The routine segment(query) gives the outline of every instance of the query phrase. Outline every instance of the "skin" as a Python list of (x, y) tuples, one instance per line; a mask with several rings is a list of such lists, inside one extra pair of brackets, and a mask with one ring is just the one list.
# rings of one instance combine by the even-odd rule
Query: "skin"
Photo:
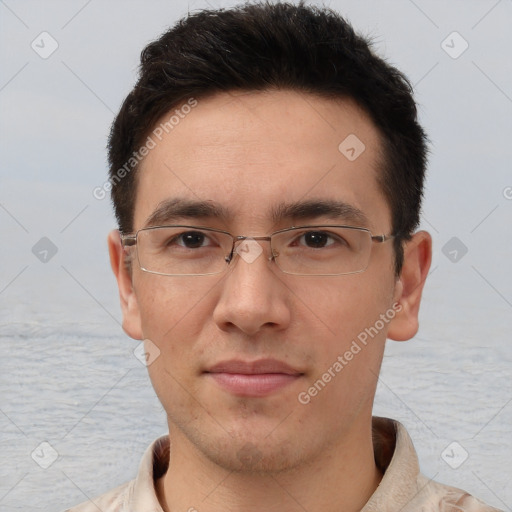
[[(313, 511), (361, 510), (383, 477), (375, 467), (371, 434), (371, 411), (386, 338), (405, 341), (416, 334), (421, 293), (431, 260), (431, 238), (427, 232), (417, 232), (405, 246), (405, 263), (399, 279), (394, 273), (393, 243), (373, 244), (369, 266), (363, 273), (332, 277), (295, 276), (283, 274), (269, 258), (269, 242), (260, 242), (264, 253), (250, 264), (237, 256), (226, 272), (216, 276), (174, 277), (154, 275), (142, 271), (135, 263), (129, 271), (117, 231), (109, 235), (110, 260), (118, 282), (125, 330), (134, 339), (148, 339), (160, 349), (160, 355), (148, 368), (153, 386), (167, 413), (171, 445), (169, 470), (156, 484), (163, 510), (234, 511)], [(148, 154), (139, 170), (134, 218), (134, 231), (143, 227), (158, 205), (170, 198), (215, 201), (231, 212), (231, 218), (180, 219), (185, 223), (224, 229), (235, 235), (265, 236), (276, 230), (297, 225), (296, 219), (271, 220), (269, 210), (279, 203), (314, 199), (341, 200), (363, 211), (373, 234), (391, 233), (391, 211), (378, 185), (380, 135), (371, 120), (350, 100), (329, 100), (290, 91), (220, 93), (198, 101), (198, 105)], [(302, 374), (290, 384), (265, 397), (239, 397), (223, 389), (203, 372), (213, 364), (230, 359), (256, 360), (269, 357), (287, 363)], [(397, 302), (402, 309), (306, 406), (296, 398), (326, 372), (363, 329), (372, 325)], [(337, 148), (349, 134), (356, 134), (367, 148), (355, 161), (349, 161)], [(343, 220), (323, 216), (300, 223), (347, 224)]]

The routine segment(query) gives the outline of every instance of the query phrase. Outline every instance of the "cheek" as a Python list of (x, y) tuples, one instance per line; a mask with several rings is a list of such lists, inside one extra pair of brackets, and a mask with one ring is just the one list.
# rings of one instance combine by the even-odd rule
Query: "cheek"
[[(194, 410), (190, 397), (194, 395), (195, 378), (198, 371), (198, 363), (202, 358), (203, 349), (200, 343), (201, 333), (208, 318), (204, 306), (205, 291), (196, 286), (192, 286), (190, 281), (149, 275), (139, 282), (138, 297), (144, 338), (149, 340), (156, 345), (160, 355), (148, 366), (148, 372), (156, 393), (167, 412), (177, 410)], [(189, 392), (183, 394), (183, 388)]]
[[(339, 348), (342, 348), (344, 342), (355, 337), (364, 329), (375, 322), (381, 312), (385, 311), (388, 306), (388, 298), (391, 294), (390, 290), (379, 292), (371, 279), (362, 279), (363, 274), (356, 274), (335, 277), (317, 278), (326, 280), (325, 282), (319, 281), (315, 283), (300, 283), (291, 287), (302, 306), (303, 311), (300, 316), (305, 315), (312, 327), (314, 323), (329, 339), (338, 340)], [(318, 338), (323, 338), (320, 332)]]
[(201, 276), (201, 281), (146, 274), (137, 283), (137, 294), (141, 316), (143, 338), (148, 339), (158, 347), (160, 357), (147, 369), (158, 393), (158, 388), (168, 389), (175, 386), (176, 380), (187, 386), (193, 386), (193, 378), (200, 362), (204, 360), (204, 355), (214, 341), (208, 333), (215, 332), (212, 328), (212, 300), (219, 277), (209, 279)]
[(333, 415), (347, 415), (351, 410), (354, 414), (373, 397), (384, 349), (388, 323), (381, 325), (380, 316), (389, 309), (390, 290), (376, 290), (374, 285), (357, 278), (362, 276), (344, 276), (338, 287), (332, 287), (317, 296), (308, 296), (313, 310), (322, 321), (317, 323), (322, 329), (315, 346), (315, 370), (309, 381), (313, 393), (319, 392), (315, 399), (317, 408), (330, 408)]
[[(374, 387), (381, 363), (390, 316), (387, 323), (379, 319), (391, 307), (392, 288), (375, 286), (376, 281), (371, 279), (363, 280), (361, 274), (340, 277), (339, 283), (332, 281), (329, 286), (318, 287), (321, 292), (303, 295), (306, 305), (302, 313), (303, 325), (308, 331), (314, 343), (312, 350), (316, 364), (314, 373), (311, 377), (311, 385), (319, 379), (329, 382), (329, 391), (323, 395), (323, 399), (332, 400), (341, 407), (353, 401), (358, 402), (369, 396)], [(353, 390), (348, 396), (347, 389)]]
[[(174, 338), (173, 332), (183, 330), (185, 325), (193, 331), (188, 331), (193, 335), (200, 324), (198, 317), (202, 300), (208, 293), (208, 289), (198, 283), (185, 278), (144, 274), (135, 284), (142, 324), (143, 333), (145, 337), (156, 341), (165, 339)], [(195, 322), (190, 320), (195, 318)]]

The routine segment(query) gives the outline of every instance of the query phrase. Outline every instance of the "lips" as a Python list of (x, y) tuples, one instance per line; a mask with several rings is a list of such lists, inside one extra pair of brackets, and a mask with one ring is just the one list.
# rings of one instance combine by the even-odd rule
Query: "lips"
[(299, 375), (301, 372), (292, 368), (291, 366), (281, 361), (273, 359), (264, 359), (250, 362), (239, 360), (232, 360), (221, 362), (211, 367), (207, 372), (210, 373), (226, 373), (250, 375), (267, 374), (276, 374)]
[(221, 362), (214, 365), (205, 372), (206, 376), (213, 379), (221, 388), (230, 393), (238, 396), (251, 397), (261, 397), (269, 395), (276, 392), (293, 383), (297, 380), (302, 377), (303, 373), (293, 368), (287, 364), (281, 361), (273, 359), (264, 359), (255, 361), (230, 360)]

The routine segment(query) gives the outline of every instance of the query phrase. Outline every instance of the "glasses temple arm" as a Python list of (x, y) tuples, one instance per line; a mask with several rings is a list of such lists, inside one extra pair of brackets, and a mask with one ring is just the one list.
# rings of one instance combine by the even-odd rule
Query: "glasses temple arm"
[(396, 238), (400, 237), (399, 236), (398, 234), (393, 234), (387, 235), (384, 234), (380, 235), (372, 235), (371, 237), (372, 241), (374, 241), (378, 243), (383, 243), (389, 240)]
[(136, 245), (137, 241), (137, 236), (135, 235), (125, 235), (121, 234), (120, 236), (123, 247), (134, 246)]

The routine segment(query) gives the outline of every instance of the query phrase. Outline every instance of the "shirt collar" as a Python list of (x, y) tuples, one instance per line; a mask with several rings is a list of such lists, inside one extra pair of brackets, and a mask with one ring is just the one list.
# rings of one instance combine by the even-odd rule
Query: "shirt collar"
[[(419, 466), (416, 453), (411, 440), (404, 426), (397, 421), (386, 418), (374, 417), (372, 425), (374, 453), (377, 466), (384, 475), (378, 487), (361, 512), (385, 512), (382, 504), (389, 503), (393, 504), (393, 510), (399, 510), (407, 504), (417, 491), (417, 476), (419, 472)], [(156, 493), (156, 481), (166, 472), (169, 460), (170, 444), (168, 436), (162, 436), (153, 442), (144, 453), (137, 476), (134, 482), (130, 503), (134, 510), (152, 512), (163, 512)]]
[(379, 485), (363, 508), (360, 512), (392, 512), (403, 509), (418, 491), (417, 486), (417, 480), (419, 473), (419, 465), (417, 455), (410, 437), (402, 423), (387, 418), (373, 417), (372, 427), (373, 433), (374, 454), (377, 466), (384, 475)]

